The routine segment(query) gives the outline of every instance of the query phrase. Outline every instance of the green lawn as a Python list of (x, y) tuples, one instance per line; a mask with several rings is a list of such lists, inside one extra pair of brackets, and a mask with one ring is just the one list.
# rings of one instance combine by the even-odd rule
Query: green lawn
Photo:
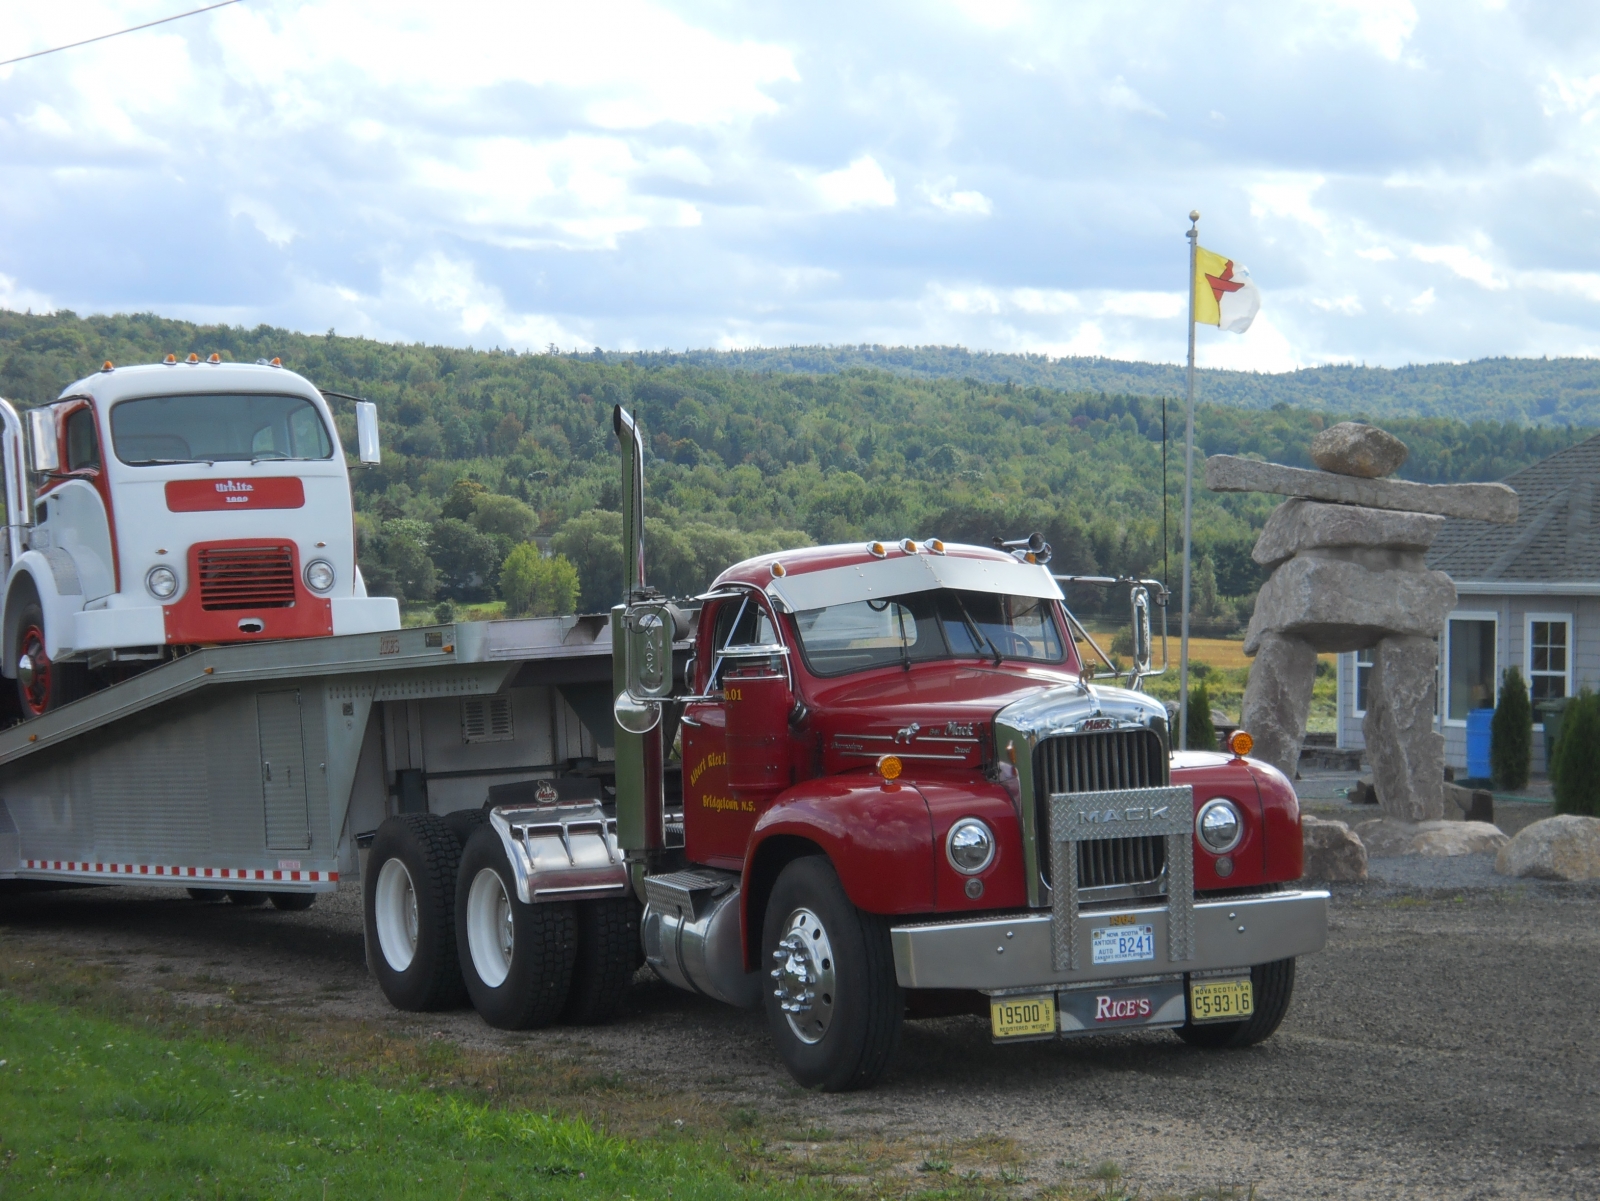
[(228, 1044), (198, 1037), (167, 1038), (106, 1020), (0, 996), (0, 1197), (213, 1198), (463, 1198), (624, 1197), (689, 1199), (811, 1194), (811, 1189), (748, 1183), (746, 1171), (699, 1140), (684, 1138), (625, 1139), (600, 1133), (583, 1119), (498, 1107), (424, 1088), (386, 1088), (368, 1080), (305, 1070), (290, 1071)]

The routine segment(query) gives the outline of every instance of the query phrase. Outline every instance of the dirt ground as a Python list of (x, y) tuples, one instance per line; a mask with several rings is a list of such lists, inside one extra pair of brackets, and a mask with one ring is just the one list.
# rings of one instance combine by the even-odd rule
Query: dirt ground
[(771, 1051), (762, 1018), (677, 992), (641, 973), (625, 1017), (611, 1027), (505, 1034), (488, 1029), (471, 1011), (409, 1016), (391, 1010), (364, 969), (358, 894), (348, 887), (301, 914), (200, 904), (162, 890), (110, 888), (0, 896), (0, 963), (69, 962), (111, 968), (118, 987), (277, 1021), (353, 1019), (402, 1035), (452, 1040), (466, 1047), (574, 1063), (658, 1098), (659, 1121), (755, 1132), (793, 1161), (813, 1159), (838, 1180), (872, 1186), (887, 1175), (934, 1188), (953, 1173), (1017, 1197), (1096, 1178), (1134, 1195), (1281, 1198), (1597, 1198), (1600, 1182), (1600, 886), (1498, 881), (1489, 887), (1426, 890), (1387, 883), (1336, 887), (1328, 949), (1301, 961), (1295, 1003), (1279, 1034), (1245, 1052), (1197, 1052), (1165, 1032), (997, 1048), (976, 1017), (909, 1023), (896, 1067), (876, 1091), (836, 1097), (795, 1089)]

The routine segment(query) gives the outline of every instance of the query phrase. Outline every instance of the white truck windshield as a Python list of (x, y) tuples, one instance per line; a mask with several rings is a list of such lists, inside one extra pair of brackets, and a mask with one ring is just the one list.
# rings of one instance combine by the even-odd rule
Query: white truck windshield
[(1064, 659), (1064, 645), (1049, 599), (950, 589), (938, 589), (877, 600), (858, 601), (797, 612), (795, 619), (806, 661), (816, 675), (833, 676), (885, 665), (943, 659), (972, 657), (1058, 663)]
[(278, 394), (190, 394), (129, 399), (116, 404), (111, 411), (112, 440), (117, 457), (126, 465), (143, 466), (182, 462), (255, 462), (267, 460), (324, 460), (333, 455), (333, 442), (316, 406), (303, 396)]

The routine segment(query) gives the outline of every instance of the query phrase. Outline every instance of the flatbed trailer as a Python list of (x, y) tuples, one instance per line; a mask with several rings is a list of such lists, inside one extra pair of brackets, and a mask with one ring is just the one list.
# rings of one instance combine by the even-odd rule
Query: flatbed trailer
[(469, 623), (199, 650), (0, 733), (0, 880), (79, 884), (147, 884), (288, 895), (329, 891), (359, 875), (359, 838), (396, 814), (480, 809), (493, 786), (524, 781), (569, 778), (590, 781), (606, 796), (613, 768), (611, 635), (605, 615)]

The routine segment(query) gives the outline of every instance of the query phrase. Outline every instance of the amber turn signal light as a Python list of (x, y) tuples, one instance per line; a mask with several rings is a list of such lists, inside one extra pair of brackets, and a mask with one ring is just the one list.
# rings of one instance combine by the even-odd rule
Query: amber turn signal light
[(876, 769), (879, 775), (886, 781), (893, 781), (901, 776), (903, 769), (903, 763), (898, 756), (890, 754), (879, 757), (876, 763)]
[(1254, 737), (1244, 730), (1237, 730), (1229, 736), (1227, 742), (1228, 748), (1236, 758), (1242, 758), (1248, 755), (1254, 747)]

